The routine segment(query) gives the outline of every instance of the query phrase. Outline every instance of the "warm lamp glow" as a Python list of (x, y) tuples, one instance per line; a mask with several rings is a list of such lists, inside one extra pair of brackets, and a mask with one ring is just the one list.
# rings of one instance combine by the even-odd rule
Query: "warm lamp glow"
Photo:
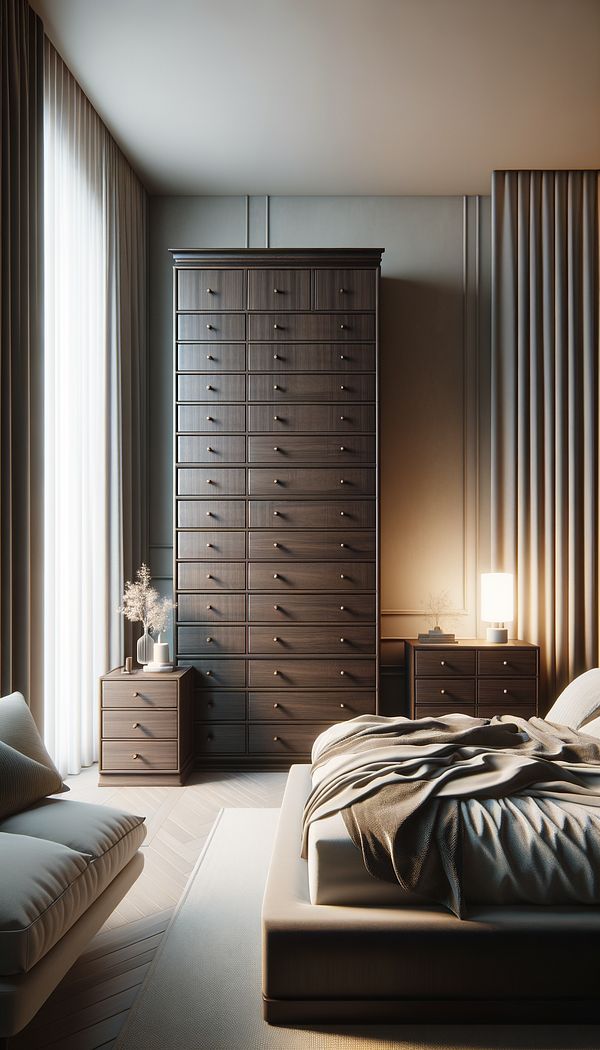
[(508, 638), (508, 633), (504, 626), (505, 622), (512, 622), (514, 617), (513, 584), (513, 575), (509, 573), (486, 573), (481, 575), (481, 618), (484, 622), (501, 625), (496, 628), (488, 628), (487, 633), (488, 640), (492, 642), (506, 642)]

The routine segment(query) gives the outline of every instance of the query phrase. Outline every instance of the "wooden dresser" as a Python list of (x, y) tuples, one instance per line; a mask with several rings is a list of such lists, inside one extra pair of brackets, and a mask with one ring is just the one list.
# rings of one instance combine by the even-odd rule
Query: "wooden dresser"
[(139, 670), (127, 675), (117, 668), (100, 679), (100, 742), (99, 781), (100, 785), (163, 784), (182, 784), (193, 766), (191, 670), (178, 668), (169, 673), (150, 673)]
[(377, 709), (378, 654), (377, 349), (380, 250), (174, 250), (175, 434), (175, 648), (177, 663), (194, 667), (194, 749), (199, 764), (224, 768), (281, 768), (308, 755), (314, 738), (329, 723)]
[(415, 718), (458, 712), (479, 717), (490, 717), (497, 714), (513, 714), (528, 718), (538, 713), (539, 646), (517, 640), (502, 644), (493, 644), (480, 640), (461, 640), (453, 645), (428, 644), (408, 639), (406, 648), (407, 695), (409, 699), (409, 716)]

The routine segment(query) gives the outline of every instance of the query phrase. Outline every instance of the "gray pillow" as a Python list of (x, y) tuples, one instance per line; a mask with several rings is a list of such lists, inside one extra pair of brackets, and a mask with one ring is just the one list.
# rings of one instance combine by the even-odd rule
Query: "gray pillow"
[(0, 699), (0, 819), (22, 810), (46, 796), (68, 790), (44, 745), (29, 709), (22, 694), (16, 692)]

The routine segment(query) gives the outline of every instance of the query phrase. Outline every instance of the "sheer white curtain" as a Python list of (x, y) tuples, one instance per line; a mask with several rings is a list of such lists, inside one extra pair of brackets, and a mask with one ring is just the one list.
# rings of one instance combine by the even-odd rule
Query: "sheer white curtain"
[[(132, 558), (140, 556), (140, 510), (133, 508), (132, 490), (143, 482), (143, 468), (131, 446), (143, 447), (145, 304), (145, 192), (81, 89), (50, 43), (46, 40), (44, 78), (45, 367), (45, 563), (44, 594), (45, 692), (44, 717), (46, 742), (62, 773), (74, 773), (97, 758), (99, 676), (123, 660), (123, 621), (117, 612), (125, 573), (132, 574)], [(130, 469), (134, 462), (141, 476), (134, 485)]]

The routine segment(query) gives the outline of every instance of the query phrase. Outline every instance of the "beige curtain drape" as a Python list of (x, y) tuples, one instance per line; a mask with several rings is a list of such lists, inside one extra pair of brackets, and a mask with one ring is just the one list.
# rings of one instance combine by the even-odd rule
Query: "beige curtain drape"
[(0, 89), (2, 129), (0, 143), (1, 196), (0, 217), (0, 327), (1, 337), (0, 416), (1, 483), (0, 494), (0, 674), (2, 695), (17, 689), (24, 693), (39, 724), (42, 716), (43, 623), (42, 612), (43, 560), (42, 556), (43, 422), (42, 230), (43, 118), (43, 26), (25, 0), (4, 0), (0, 6)]
[(492, 569), (515, 572), (517, 600), (516, 637), (540, 643), (545, 711), (563, 686), (580, 672), (599, 663), (599, 378), (599, 185), (598, 171), (494, 172), (492, 183), (492, 294), (491, 535)]

